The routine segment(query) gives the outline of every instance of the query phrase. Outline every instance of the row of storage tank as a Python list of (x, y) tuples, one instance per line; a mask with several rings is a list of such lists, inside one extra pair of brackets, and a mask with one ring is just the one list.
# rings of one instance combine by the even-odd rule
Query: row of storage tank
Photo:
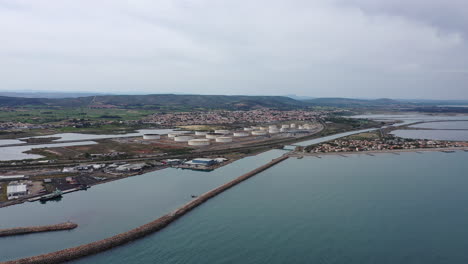
[[(194, 136), (205, 136), (205, 139), (197, 139), (190, 135), (185, 134), (189, 132), (179, 132), (169, 133), (167, 137), (172, 138), (177, 142), (188, 142), (188, 145), (197, 146), (201, 146), (210, 145), (210, 139), (214, 139), (215, 142), (224, 143), (228, 143), (233, 141), (232, 137), (225, 136), (231, 133), (231, 131), (227, 130), (216, 130), (213, 132), (195, 131)], [(288, 125), (281, 125), (281, 128), (275, 125), (271, 125), (267, 127), (260, 127), (256, 126), (248, 128), (244, 128), (243, 131), (232, 132), (233, 138), (234, 137), (246, 137), (251, 135), (254, 136), (263, 136), (269, 134), (267, 133), (273, 134), (290, 131), (288, 130), (293, 129), (311, 129), (311, 126), (307, 124), (303, 125), (296, 126), (296, 124), (292, 124)], [(145, 134), (142, 139), (151, 140), (160, 139), (160, 134)]]

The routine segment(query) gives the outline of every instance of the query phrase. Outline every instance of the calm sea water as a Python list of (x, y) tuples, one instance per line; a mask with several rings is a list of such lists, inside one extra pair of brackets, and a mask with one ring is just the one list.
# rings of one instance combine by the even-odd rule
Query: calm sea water
[(69, 220), (77, 223), (80, 227), (70, 231), (45, 233), (11, 237), (0, 237), (0, 261), (35, 255), (54, 251), (106, 238), (119, 233), (124, 232), (153, 220), (177, 208), (191, 199), (192, 194), (201, 194), (260, 166), (281, 155), (286, 151), (273, 150), (259, 155), (245, 158), (237, 161), (211, 172), (203, 172), (170, 168), (95, 186), (86, 191), (82, 191), (66, 194), (61, 201), (42, 204), (38, 202), (26, 203), (9, 207), (0, 208), (0, 228), (54, 224), (64, 222)]
[(454, 121), (450, 122), (434, 122), (418, 124), (410, 126), (410, 127), (417, 128), (436, 129), (464, 129), (468, 130), (468, 121)]
[(423, 139), (443, 140), (452, 141), (468, 141), (468, 130), (396, 130), (392, 132), (393, 135), (404, 138)]
[[(398, 126), (427, 121), (449, 121), (447, 122), (436, 122), (424, 123), (410, 126), (410, 127), (423, 128), (429, 128), (434, 130), (396, 130), (391, 133), (396, 136), (404, 138), (425, 139), (459, 141), (464, 141), (468, 140), (468, 115), (458, 115), (450, 116), (438, 115), (416, 114), (386, 115), (384, 114), (371, 114), (365, 115), (353, 116), (353, 118), (366, 118), (374, 120), (399, 120), (403, 122), (395, 125)], [(451, 131), (442, 129), (467, 129), (466, 131), (458, 130)], [(461, 120), (467, 120), (465, 121), (459, 121)]]
[(416, 114), (410, 113), (404, 114), (368, 114), (352, 116), (354, 118), (365, 118), (375, 120), (398, 120), (402, 121), (406, 124), (414, 122), (429, 121), (447, 121), (468, 120), (468, 115), (461, 114), (459, 115), (435, 115), (415, 113)]
[[(468, 256), (465, 252), (468, 245), (468, 235), (464, 228), (468, 218), (467, 202), (468, 198), (467, 152), (448, 153), (428, 152), (423, 154), (416, 153), (367, 155), (333, 156), (318, 158), (290, 159), (254, 177), (204, 204), (159, 233), (119, 248), (77, 261), (77, 263), (430, 263), (467, 263)], [(74, 246), (108, 237), (148, 222), (174, 209), (191, 199), (189, 195), (202, 193), (257, 167), (285, 152), (276, 150), (237, 161), (210, 173), (169, 169), (129, 178), (94, 187), (89, 190), (66, 195), (62, 201), (44, 204), (30, 203), (0, 209), (0, 228), (56, 223), (71, 220), (80, 224), (77, 229), (70, 231), (0, 238), (0, 261), (35, 255)]]
[[(468, 121), (453, 121), (451, 122), (436, 122), (424, 123), (410, 126), (410, 127), (423, 128), (430, 128), (427, 130), (396, 130), (391, 133), (397, 136), (405, 138), (424, 139), (444, 140), (457, 141), (468, 141)], [(459, 130), (443, 130), (445, 129), (461, 129)]]
[(80, 260), (75, 263), (279, 263), (419, 263), (431, 264), (440, 263), (468, 263), (468, 229), (465, 225), (468, 221), (468, 174), (468, 152), (449, 153), (429, 152), (428, 153), (380, 154), (375, 156), (353, 155), (348, 157), (330, 156), (319, 158), (290, 159), (260, 174), (211, 200), (174, 223), (161, 232), (122, 247)]

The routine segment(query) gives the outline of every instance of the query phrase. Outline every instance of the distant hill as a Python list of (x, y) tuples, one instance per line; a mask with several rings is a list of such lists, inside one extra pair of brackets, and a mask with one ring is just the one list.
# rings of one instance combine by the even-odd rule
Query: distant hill
[(405, 103), (395, 100), (385, 98), (379, 99), (362, 99), (340, 98), (315, 98), (317, 99), (302, 100), (310, 105), (317, 106), (343, 107), (350, 108), (374, 107), (395, 106), (400, 106), (405, 104)]
[(0, 91), (0, 96), (11, 97), (33, 98), (69, 98), (84, 97), (88, 96), (105, 95), (105, 93), (101, 93), (81, 92), (54, 92), (32, 91), (21, 91), (17, 92), (11, 91)]
[(380, 99), (324, 98), (317, 98), (302, 100), (298, 100), (285, 96), (255, 96), (235, 95), (231, 96), (223, 95), (196, 95), (174, 94), (152, 94), (150, 95), (102, 95), (78, 97), (66, 98), (33, 98), (0, 96), (0, 107), (23, 107), (27, 106), (38, 107), (48, 107), (63, 108), (78, 107), (101, 108), (147, 109), (166, 111), (179, 111), (202, 110), (218, 109), (237, 110), (246, 110), (262, 108), (270, 108), (283, 110), (316, 107), (332, 107), (354, 109), (391, 109), (395, 110), (400, 109), (410, 110), (422, 107), (429, 110), (429, 107), (436, 108), (430, 111), (439, 111), (443, 105), (461, 105), (464, 101), (421, 101), (417, 102), (410, 100), (396, 100), (384, 98)]
[(137, 108), (177, 110), (202, 109), (253, 109), (263, 107), (282, 109), (289, 109), (307, 107), (308, 103), (281, 96), (236, 96), (214, 95), (185, 95), (163, 94), (156, 94), (152, 95), (115, 95), (93, 96), (70, 98), (30, 98), (8, 97), (0, 97), (0, 106), (23, 106), (28, 105), (39, 106), (62, 107), (82, 107), (105, 108)]
[(16, 97), (12, 97), (0, 96), (0, 106), (4, 106), (12, 107), (30, 105), (45, 105), (41, 98), (28, 98)]

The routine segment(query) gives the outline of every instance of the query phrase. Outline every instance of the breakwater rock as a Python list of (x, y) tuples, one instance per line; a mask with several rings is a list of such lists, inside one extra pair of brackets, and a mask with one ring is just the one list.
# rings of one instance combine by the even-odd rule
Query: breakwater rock
[(37, 256), (29, 257), (0, 263), (1, 264), (49, 264), (62, 263), (108, 250), (127, 243), (158, 231), (162, 229), (174, 221), (205, 202), (210, 199), (234, 186), (288, 158), (288, 156), (282, 156), (229, 182), (203, 194), (174, 211), (159, 218), (151, 222), (131, 230), (102, 240), (83, 245)]
[(76, 228), (78, 225), (74, 223), (70, 222), (66, 222), (68, 223), (62, 223), (53, 225), (41, 226), (21, 227), (5, 229), (0, 229), (0, 237), (9, 236), (28, 234), (32, 233), (45, 232), (57, 231), (64, 230), (68, 230)]

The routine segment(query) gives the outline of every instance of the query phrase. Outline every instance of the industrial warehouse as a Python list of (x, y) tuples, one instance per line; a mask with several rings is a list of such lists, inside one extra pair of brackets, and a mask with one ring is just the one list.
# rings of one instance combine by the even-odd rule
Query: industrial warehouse
[[(36, 201), (51, 196), (62, 198), (62, 194), (76, 191), (85, 190), (93, 185), (169, 167), (181, 169), (208, 171), (218, 168), (245, 156), (274, 147), (281, 146), (282, 142), (287, 142), (315, 134), (323, 129), (323, 125), (318, 122), (301, 122), (300, 124), (286, 123), (238, 127), (221, 127), (199, 130), (192, 130), (181, 128), (170, 131), (166, 134), (150, 133), (145, 133), (135, 137), (118, 137), (99, 140), (93, 140), (98, 144), (55, 148), (52, 146), (42, 150), (33, 150), (54, 155), (58, 159), (26, 162), (22, 165), (33, 166), (31, 171), (22, 166), (8, 174), (0, 176), (0, 187), (5, 194), (5, 201), (1, 206), (27, 201)], [(38, 171), (33, 168), (41, 164), (49, 164), (51, 168)], [(83, 157), (88, 158), (88, 162), (81, 161)], [(68, 161), (80, 159), (78, 163)], [(86, 151), (86, 155), (79, 154)]]

